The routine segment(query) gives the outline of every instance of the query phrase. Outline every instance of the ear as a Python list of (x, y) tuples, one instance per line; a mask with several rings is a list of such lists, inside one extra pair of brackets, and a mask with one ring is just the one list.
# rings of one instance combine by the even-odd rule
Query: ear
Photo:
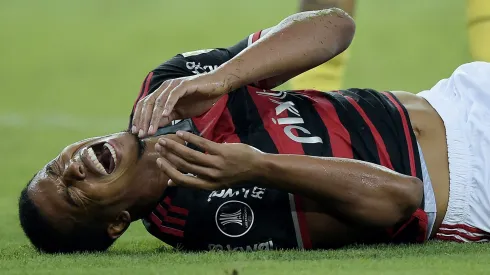
[(129, 212), (125, 211), (122, 211), (117, 217), (117, 218), (108, 225), (107, 232), (110, 237), (114, 239), (116, 239), (122, 235), (126, 230), (129, 226), (131, 222), (131, 218)]

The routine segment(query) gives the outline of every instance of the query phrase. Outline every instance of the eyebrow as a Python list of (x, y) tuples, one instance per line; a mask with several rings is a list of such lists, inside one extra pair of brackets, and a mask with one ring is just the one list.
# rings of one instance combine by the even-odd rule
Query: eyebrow
[(63, 192), (62, 193), (67, 202), (73, 206), (78, 206), (78, 205), (73, 198), (70, 193), (68, 188), (63, 181), (59, 172), (55, 171), (56, 170), (52, 167), (55, 165), (56, 165), (56, 160), (51, 161), (46, 167), (46, 174), (47, 172), (50, 176), (59, 178), (60, 181), (63, 182), (62, 185)]
[(55, 177), (60, 177), (61, 175), (56, 171), (55, 170), (53, 167), (54, 164), (55, 166), (55, 162), (53, 159), (53, 161), (49, 163), (46, 167), (46, 174), (47, 172), (50, 176)]

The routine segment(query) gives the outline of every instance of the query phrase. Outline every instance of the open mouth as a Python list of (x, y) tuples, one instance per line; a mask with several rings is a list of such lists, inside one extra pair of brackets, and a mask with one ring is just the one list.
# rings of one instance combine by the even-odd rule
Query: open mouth
[(106, 142), (105, 143), (101, 143), (90, 146), (87, 150), (90, 161), (92, 161), (96, 169), (102, 174), (106, 175), (110, 174), (115, 170), (117, 163), (117, 157), (116, 152), (113, 146)]

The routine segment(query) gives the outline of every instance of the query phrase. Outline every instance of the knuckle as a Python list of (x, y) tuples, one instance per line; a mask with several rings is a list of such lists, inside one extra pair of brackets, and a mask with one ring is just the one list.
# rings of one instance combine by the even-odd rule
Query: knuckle
[(221, 169), (223, 169), (228, 165), (226, 165), (227, 163), (225, 159), (221, 158), (220, 157), (219, 161), (216, 162), (216, 166)]
[(145, 107), (152, 107), (154, 105), (154, 101), (152, 100), (147, 100), (149, 101), (145, 102)]
[(173, 162), (175, 166), (176, 164), (176, 167), (180, 169), (185, 168), (187, 167), (186, 163), (179, 158), (175, 156), (173, 156)]
[(202, 140), (200, 140), (196, 141), (197, 144), (195, 145), (197, 145), (203, 149), (205, 149), (207, 152), (208, 147), (206, 142)]
[(221, 172), (218, 170), (212, 170), (209, 172), (209, 176), (214, 179), (219, 179), (221, 175)]
[(178, 172), (176, 172), (176, 175), (175, 175), (173, 180), (177, 183), (180, 184), (184, 184), (185, 182), (185, 177), (182, 173)]
[(155, 104), (158, 105), (156, 106), (161, 105), (162, 101), (163, 101), (161, 97), (159, 97), (155, 100)]
[(194, 153), (191, 153), (187, 155), (187, 157), (188, 161), (192, 162), (196, 162), (197, 159)]

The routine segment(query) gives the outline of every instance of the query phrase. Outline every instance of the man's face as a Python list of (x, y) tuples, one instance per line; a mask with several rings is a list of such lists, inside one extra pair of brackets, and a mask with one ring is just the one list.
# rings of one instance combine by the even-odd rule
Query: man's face
[(128, 211), (133, 221), (151, 209), (147, 209), (152, 203), (156, 203), (166, 187), (168, 179), (157, 167), (156, 162), (158, 155), (153, 149), (157, 139), (153, 138), (142, 141), (128, 133), (119, 133), (103, 137), (92, 138), (75, 143), (67, 147), (52, 161), (45, 166), (33, 179), (28, 189), (28, 194), (41, 211), (59, 230), (68, 232), (77, 223), (101, 223), (108, 224), (116, 219), (122, 211)]

